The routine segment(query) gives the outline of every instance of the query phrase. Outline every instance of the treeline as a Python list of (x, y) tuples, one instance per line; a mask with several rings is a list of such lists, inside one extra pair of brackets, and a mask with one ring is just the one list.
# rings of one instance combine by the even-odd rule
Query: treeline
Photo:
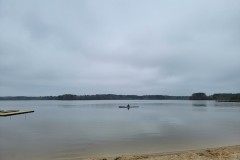
[(57, 100), (57, 97), (55, 96), (45, 96), (35, 97), (21, 96), (7, 96), (5, 97), (0, 97), (0, 100)]
[(135, 95), (124, 95), (106, 94), (87, 95), (81, 95), (63, 94), (65, 95), (53, 96), (34, 97), (19, 96), (13, 97), (0, 97), (0, 100), (188, 100), (189, 98), (189, 96), (177, 96), (159, 95), (145, 95), (141, 96)]
[(56, 96), (45, 96), (35, 97), (19, 96), (10, 97), (12, 96), (3, 97), (0, 97), (0, 100), (208, 100), (223, 101), (236, 102), (240, 102), (240, 93), (235, 94), (229, 93), (219, 93), (208, 96), (204, 93), (202, 92), (198, 92), (200, 93), (194, 93), (190, 96), (178, 96), (158, 95), (145, 95), (141, 96), (135, 95), (124, 95), (106, 94), (86, 95), (79, 95), (67, 94)]
[(240, 93), (232, 94), (234, 93), (219, 93), (208, 96), (204, 93), (202, 92), (198, 92), (200, 93), (193, 93), (191, 97), (190, 96), (190, 100), (213, 100), (218, 101), (233, 102), (240, 102)]
[(211, 98), (211, 99), (219, 101), (231, 101), (240, 102), (240, 93), (235, 94), (229, 93), (221, 93), (219, 94), (215, 94), (209, 97)]
[(176, 96), (158, 95), (145, 95), (141, 96), (135, 95), (121, 95), (109, 94), (105, 94), (87, 95), (75, 95), (67, 94), (63, 95), (57, 96), (57, 100), (185, 100), (190, 98), (187, 96)]

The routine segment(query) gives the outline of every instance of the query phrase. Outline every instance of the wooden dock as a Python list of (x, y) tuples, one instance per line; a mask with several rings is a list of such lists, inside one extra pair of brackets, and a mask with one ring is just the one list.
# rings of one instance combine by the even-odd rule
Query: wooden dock
[(31, 110), (32, 111), (0, 111), (0, 116), (11, 116), (21, 114), (25, 114), (35, 112)]

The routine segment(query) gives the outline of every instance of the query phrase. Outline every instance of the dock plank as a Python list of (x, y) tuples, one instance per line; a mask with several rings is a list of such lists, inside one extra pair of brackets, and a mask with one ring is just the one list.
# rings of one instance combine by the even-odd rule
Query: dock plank
[(9, 116), (21, 114), (25, 114), (35, 112), (32, 110), (30, 111), (22, 111), (8, 112), (0, 112), (0, 116)]

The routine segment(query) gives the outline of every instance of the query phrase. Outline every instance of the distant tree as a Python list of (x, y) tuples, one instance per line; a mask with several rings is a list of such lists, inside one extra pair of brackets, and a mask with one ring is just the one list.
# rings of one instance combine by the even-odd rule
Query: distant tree
[(233, 94), (231, 93), (220, 93), (212, 95), (213, 99), (213, 100), (220, 101), (234, 101), (239, 102), (240, 100), (240, 93)]
[(201, 92), (197, 93), (193, 93), (191, 97), (190, 96), (190, 100), (208, 100), (208, 98), (205, 93)]
[(230, 101), (233, 101), (240, 102), (240, 94), (233, 94), (233, 95), (230, 99)]
[(77, 96), (76, 95), (66, 94), (65, 95), (61, 95), (56, 98), (59, 100), (76, 100), (77, 98)]

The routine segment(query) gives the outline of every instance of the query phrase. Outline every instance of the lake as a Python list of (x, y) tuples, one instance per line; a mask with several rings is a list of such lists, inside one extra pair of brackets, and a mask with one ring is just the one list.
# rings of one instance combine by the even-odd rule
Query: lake
[[(153, 153), (212, 147), (240, 144), (240, 103), (234, 103), (207, 101), (190, 101), (184, 100), (180, 101), (174, 100), (104, 100), (100, 101), (0, 101), (0, 110), (16, 109), (21, 110), (32, 110), (36, 111), (33, 113), (8, 117), (0, 117), (0, 160), (18, 160), (63, 159), (69, 157), (77, 157), (81, 158), (97, 156), (113, 156), (126, 154)], [(139, 108), (118, 108), (118, 106), (128, 105), (127, 104), (139, 106)]]

